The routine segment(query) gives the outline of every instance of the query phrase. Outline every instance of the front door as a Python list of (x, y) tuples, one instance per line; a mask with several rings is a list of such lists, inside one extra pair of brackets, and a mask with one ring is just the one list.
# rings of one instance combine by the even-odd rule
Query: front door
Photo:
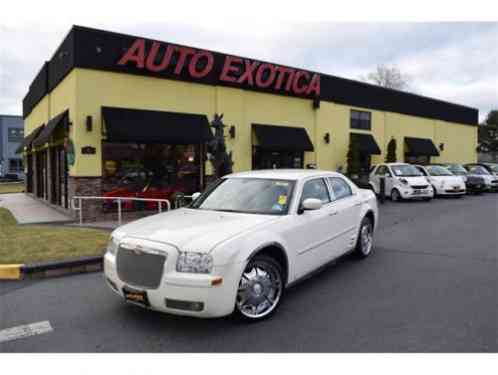
[(324, 205), (321, 209), (305, 211), (298, 215), (291, 225), (286, 230), (285, 235), (289, 240), (296, 252), (296, 277), (302, 276), (312, 271), (327, 262), (333, 255), (333, 243), (331, 240), (331, 222), (334, 212), (332, 207), (331, 200), (325, 180), (322, 178), (317, 178), (306, 181), (303, 187), (300, 200), (300, 206), (305, 199), (310, 198), (320, 199)]

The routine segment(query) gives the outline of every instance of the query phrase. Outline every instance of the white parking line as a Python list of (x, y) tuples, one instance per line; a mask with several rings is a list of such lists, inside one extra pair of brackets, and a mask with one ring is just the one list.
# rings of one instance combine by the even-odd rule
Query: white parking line
[(42, 334), (51, 332), (53, 329), (49, 321), (43, 321), (41, 322), (33, 323), (29, 324), (6, 329), (0, 331), (0, 343), (28, 337)]

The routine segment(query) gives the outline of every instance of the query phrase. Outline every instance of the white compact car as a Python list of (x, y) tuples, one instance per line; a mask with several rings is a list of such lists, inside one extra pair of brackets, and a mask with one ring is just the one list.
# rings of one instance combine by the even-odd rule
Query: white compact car
[(372, 170), (369, 179), (369, 184), (374, 192), (379, 196), (381, 189), (381, 179), (383, 178), (385, 182), (385, 196), (389, 197), (394, 201), (398, 201), (404, 199), (414, 199), (431, 200), (434, 196), (434, 191), (431, 185), (426, 178), (415, 166), (404, 163), (386, 163), (377, 165)]
[(202, 317), (220, 317), (235, 312), (246, 319), (255, 320), (265, 318), (272, 314), (282, 300), (285, 288), (346, 253), (355, 251), (360, 258), (368, 256), (372, 251), (374, 231), (378, 222), (378, 209), (375, 195), (369, 190), (360, 189), (340, 173), (312, 170), (267, 170), (239, 173), (225, 176), (195, 199), (190, 206), (145, 218), (117, 228), (112, 234), (104, 260), (104, 276), (112, 290), (127, 301), (151, 309), (175, 314)]
[(462, 196), (466, 194), (466, 190), (465, 179), (460, 176), (455, 175), (446, 168), (438, 165), (427, 165), (429, 166), (416, 165), (416, 168), (426, 177), (433, 187), (435, 195)]

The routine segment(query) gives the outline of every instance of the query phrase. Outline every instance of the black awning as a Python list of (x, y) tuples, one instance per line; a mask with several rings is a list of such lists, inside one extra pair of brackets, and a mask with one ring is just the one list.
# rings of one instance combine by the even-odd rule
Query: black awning
[(33, 141), (40, 133), (44, 128), (44, 124), (32, 131), (29, 135), (25, 137), (15, 152), (17, 154), (22, 153), (25, 147), (30, 148), (32, 145)]
[(41, 146), (49, 142), (50, 139), (55, 130), (60, 126), (64, 126), (67, 124), (69, 116), (68, 115), (70, 111), (66, 110), (53, 118), (49, 121), (41, 133), (34, 139), (33, 144), (35, 146)]
[(439, 156), (440, 154), (436, 147), (431, 139), (409, 137), (405, 137), (405, 142), (408, 149), (407, 150), (406, 154), (412, 156)]
[(208, 142), (213, 137), (207, 117), (205, 115), (160, 111), (144, 110), (124, 108), (108, 107), (102, 107), (102, 115), (105, 125), (106, 140), (109, 142), (124, 143), (151, 143), (174, 144), (198, 144)]
[(371, 134), (355, 133), (350, 133), (351, 141), (358, 142), (360, 153), (369, 155), (373, 154), (380, 155), (381, 151), (375, 139)]
[(296, 151), (313, 151), (314, 148), (305, 128), (299, 127), (276, 126), (270, 125), (252, 124), (260, 147), (264, 149), (279, 151), (281, 150)]

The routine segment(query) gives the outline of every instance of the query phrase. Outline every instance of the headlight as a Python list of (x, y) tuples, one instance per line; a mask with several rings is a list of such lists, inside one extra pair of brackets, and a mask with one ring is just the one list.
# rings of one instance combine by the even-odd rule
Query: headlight
[(402, 184), (407, 185), (408, 185), (408, 181), (406, 179), (402, 178), (399, 179), (399, 180)]
[(111, 237), (108, 243), (107, 248), (107, 252), (108, 252), (112, 255), (116, 255), (116, 254), (119, 244), (115, 238)]
[(211, 255), (207, 254), (200, 253), (194, 252), (180, 252), (177, 262), (176, 270), (179, 272), (200, 273), (211, 273), (213, 266), (213, 259)]

